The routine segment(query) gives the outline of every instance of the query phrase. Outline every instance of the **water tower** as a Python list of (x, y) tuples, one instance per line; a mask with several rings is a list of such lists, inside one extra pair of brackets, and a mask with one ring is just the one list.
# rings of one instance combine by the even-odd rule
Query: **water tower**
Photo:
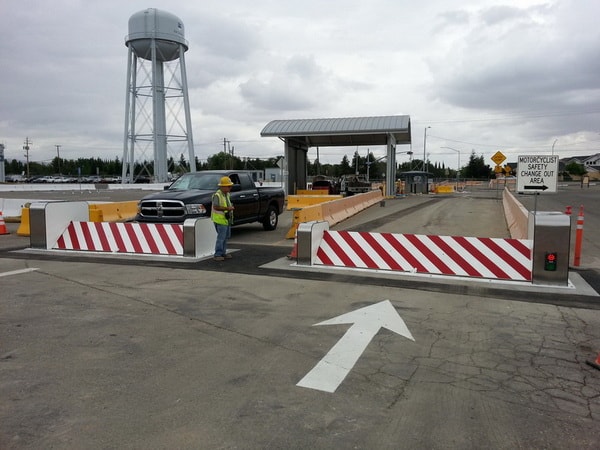
[[(190, 170), (195, 172), (195, 163), (187, 82), (184, 53), (188, 50), (188, 44), (184, 37), (184, 26), (181, 20), (172, 14), (152, 8), (131, 15), (128, 26), (129, 33), (125, 40), (128, 51), (127, 80), (122, 182), (131, 183), (135, 181), (134, 166), (136, 153), (143, 157), (152, 151), (154, 164), (153, 173), (155, 183), (168, 181), (167, 150), (179, 151), (177, 157), (186, 147), (189, 156)], [(184, 122), (180, 116), (183, 111), (185, 118)], [(165, 85), (165, 78), (169, 81)]]

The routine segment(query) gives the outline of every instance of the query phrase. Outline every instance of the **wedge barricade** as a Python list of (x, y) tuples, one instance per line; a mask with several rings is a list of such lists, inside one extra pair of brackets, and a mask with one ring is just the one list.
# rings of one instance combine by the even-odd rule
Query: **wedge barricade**
[(183, 255), (183, 226), (178, 224), (119, 223), (111, 222), (85, 222), (71, 221), (63, 234), (59, 237), (54, 248), (61, 250), (74, 250), (104, 252), (167, 255)]
[(503, 280), (532, 281), (532, 241), (528, 240), (493, 238), (382, 233), (373, 233), (329, 230), (324, 232), (314, 261), (314, 265), (319, 265), (386, 270), (428, 274), (459, 276)]

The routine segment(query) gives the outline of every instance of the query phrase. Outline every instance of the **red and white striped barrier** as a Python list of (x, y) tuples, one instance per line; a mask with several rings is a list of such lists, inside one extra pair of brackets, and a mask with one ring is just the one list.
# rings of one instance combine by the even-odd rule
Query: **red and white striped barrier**
[(111, 222), (84, 222), (72, 221), (64, 232), (58, 239), (54, 248), (62, 250), (75, 250), (105, 252), (168, 255), (183, 255), (183, 226), (178, 224), (115, 223)]
[(488, 238), (403, 234), (354, 232), (346, 231), (324, 231), (314, 263), (323, 265), (386, 270), (495, 279), (500, 280), (532, 281), (532, 240)]

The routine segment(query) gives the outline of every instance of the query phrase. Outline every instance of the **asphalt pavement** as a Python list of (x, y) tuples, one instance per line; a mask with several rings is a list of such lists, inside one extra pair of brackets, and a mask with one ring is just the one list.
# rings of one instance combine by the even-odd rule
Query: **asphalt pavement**
[[(276, 449), (284, 448), (495, 449), (531, 448), (596, 449), (600, 438), (600, 371), (585, 363), (600, 354), (600, 299), (583, 274), (597, 271), (593, 264), (571, 273), (578, 280), (570, 287), (527, 289), (524, 285), (347, 270), (304, 270), (287, 258), (294, 242), (284, 239), (292, 217), (285, 213), (276, 232), (264, 232), (258, 224), (235, 228), (230, 245), (234, 259), (225, 262), (172, 260), (168, 258), (85, 256), (27, 251), (28, 238), (15, 236), (16, 224), (7, 224), (12, 234), (0, 236), (0, 449), (50, 448), (71, 449), (139, 448)], [(445, 196), (411, 196), (389, 200), (335, 226), (339, 229), (495, 237), (508, 237), (500, 200), (494, 191), (480, 190)]]

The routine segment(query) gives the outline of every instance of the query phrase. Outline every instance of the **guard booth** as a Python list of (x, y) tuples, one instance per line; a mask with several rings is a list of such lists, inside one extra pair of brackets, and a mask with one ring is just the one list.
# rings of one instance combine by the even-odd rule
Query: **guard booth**
[(420, 171), (409, 171), (400, 173), (400, 178), (404, 183), (405, 189), (405, 193), (416, 194), (427, 194), (429, 191), (429, 184), (432, 177), (431, 173)]

